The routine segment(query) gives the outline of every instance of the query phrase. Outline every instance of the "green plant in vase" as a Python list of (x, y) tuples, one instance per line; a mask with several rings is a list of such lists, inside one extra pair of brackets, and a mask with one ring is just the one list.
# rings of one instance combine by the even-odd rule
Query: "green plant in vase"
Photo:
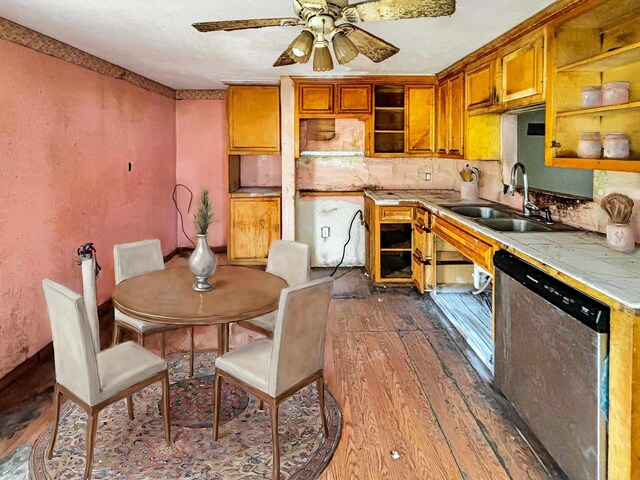
[(191, 271), (197, 280), (193, 286), (195, 291), (206, 291), (210, 290), (214, 287), (208, 282), (208, 278), (213, 275), (217, 266), (217, 259), (209, 247), (207, 240), (208, 227), (213, 223), (213, 208), (209, 197), (209, 193), (206, 188), (202, 188), (201, 192), (199, 205), (194, 217), (194, 224), (198, 240), (195, 248), (189, 260), (189, 266)]

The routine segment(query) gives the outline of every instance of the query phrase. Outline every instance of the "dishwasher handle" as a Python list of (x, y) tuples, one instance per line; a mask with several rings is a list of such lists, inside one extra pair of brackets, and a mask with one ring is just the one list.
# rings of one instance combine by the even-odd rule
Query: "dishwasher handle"
[(576, 289), (517, 257), (506, 250), (499, 250), (494, 255), (494, 266), (508, 275), (553, 305), (567, 313), (598, 333), (609, 333), (610, 319), (610, 308), (601, 302)]

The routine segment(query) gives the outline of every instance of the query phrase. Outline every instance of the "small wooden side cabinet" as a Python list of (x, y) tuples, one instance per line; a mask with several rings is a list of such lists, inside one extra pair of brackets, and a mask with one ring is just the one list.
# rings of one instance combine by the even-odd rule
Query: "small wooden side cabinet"
[(228, 154), (247, 154), (251, 155), (270, 154), (276, 154), (280, 152), (280, 91), (278, 86), (235, 86), (228, 87), (227, 98), (228, 138)]
[(230, 264), (249, 264), (253, 265), (266, 264), (269, 248), (272, 241), (281, 239), (280, 196), (255, 196), (231, 193), (229, 197), (228, 210), (228, 223), (229, 221), (227, 256)]

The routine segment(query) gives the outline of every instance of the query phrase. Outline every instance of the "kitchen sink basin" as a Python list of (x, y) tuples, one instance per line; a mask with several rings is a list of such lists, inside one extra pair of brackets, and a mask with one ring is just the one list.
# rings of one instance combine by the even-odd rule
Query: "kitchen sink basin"
[(555, 230), (555, 229), (551, 227), (538, 222), (539, 221), (517, 218), (485, 218), (476, 220), (478, 223), (498, 231), (509, 232), (549, 232)]
[(508, 213), (492, 207), (490, 206), (453, 206), (449, 207), (451, 211), (467, 217), (476, 218), (488, 219), (495, 218), (509, 218), (513, 216)]

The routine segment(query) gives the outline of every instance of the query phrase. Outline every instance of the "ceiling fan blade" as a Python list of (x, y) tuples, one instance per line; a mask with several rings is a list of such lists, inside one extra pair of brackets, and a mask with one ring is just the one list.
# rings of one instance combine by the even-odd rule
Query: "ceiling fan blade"
[(399, 48), (374, 35), (359, 28), (353, 25), (341, 25), (346, 35), (354, 44), (360, 53), (366, 56), (375, 63), (379, 63), (389, 58), (399, 52)]
[(456, 0), (380, 0), (376, 1), (369, 1), (352, 4), (345, 7), (342, 12), (343, 19), (352, 22), (404, 19), (445, 16), (451, 15), (455, 12), (456, 4)]
[(192, 26), (200, 32), (223, 31), (229, 31), (259, 28), (274, 26), (295, 26), (302, 23), (299, 18), (268, 18), (266, 19), (260, 19), (238, 20), (224, 21), (208, 22), (194, 23)]
[(273, 65), (273, 67), (278, 67), (292, 65), (296, 63), (294, 59), (292, 58), (292, 54), (291, 47), (288, 47), (285, 51), (284, 50)]

